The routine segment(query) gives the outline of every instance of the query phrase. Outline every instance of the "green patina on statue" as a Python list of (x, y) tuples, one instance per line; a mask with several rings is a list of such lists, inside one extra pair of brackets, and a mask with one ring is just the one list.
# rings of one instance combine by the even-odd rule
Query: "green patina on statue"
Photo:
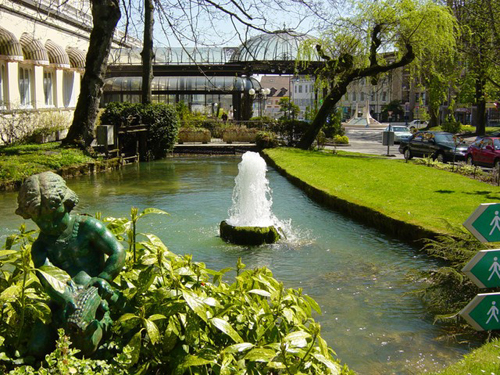
[(125, 260), (125, 251), (114, 235), (98, 220), (88, 216), (69, 214), (79, 201), (77, 195), (67, 187), (63, 178), (51, 171), (28, 177), (21, 187), (18, 198), (18, 208), (15, 212), (26, 219), (32, 219), (40, 229), (40, 234), (32, 246), (31, 254), (34, 265), (37, 269), (37, 275), (53, 303), (52, 311), (53, 319), (51, 327), (43, 326), (35, 327), (33, 337), (30, 343), (30, 349), (34, 355), (43, 355), (50, 349), (52, 332), (58, 327), (63, 327), (83, 354), (88, 356), (95, 352), (112, 321), (109, 315), (109, 303), (116, 303), (119, 295), (110, 284), (124, 266)]

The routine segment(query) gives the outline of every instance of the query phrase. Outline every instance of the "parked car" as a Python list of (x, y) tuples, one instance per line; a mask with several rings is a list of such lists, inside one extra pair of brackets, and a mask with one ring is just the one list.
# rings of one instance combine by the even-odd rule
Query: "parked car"
[(471, 165), (479, 165), (489, 167), (493, 167), (497, 168), (500, 167), (500, 138), (496, 137), (483, 137), (475, 140), (469, 147), (465, 155), (467, 163)]
[(395, 143), (399, 143), (403, 140), (408, 140), (412, 135), (408, 127), (404, 126), (396, 125), (390, 125), (383, 131), (390, 131), (394, 132), (394, 141)]
[(427, 127), (428, 123), (427, 121), (423, 121), (418, 119), (414, 119), (416, 120), (411, 121), (408, 126), (411, 131), (415, 130), (416, 129), (421, 129)]
[(446, 132), (426, 131), (418, 131), (407, 141), (401, 141), (399, 148), (399, 152), (405, 155), (405, 159), (410, 159), (413, 157), (418, 156), (422, 157), (429, 156), (436, 160), (442, 162), (454, 160), (465, 160), (465, 155), (468, 148), (467, 144), (451, 133)]

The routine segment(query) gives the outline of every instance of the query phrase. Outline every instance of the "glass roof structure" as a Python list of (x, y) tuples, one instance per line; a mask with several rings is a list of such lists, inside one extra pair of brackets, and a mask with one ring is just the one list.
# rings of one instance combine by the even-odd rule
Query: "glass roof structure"
[(282, 30), (271, 33), (259, 35), (250, 39), (238, 47), (231, 59), (231, 62), (273, 61), (295, 61), (298, 55), (300, 44), (304, 41), (313, 38), (305, 34), (298, 33), (291, 30)]
[[(251, 38), (238, 47), (160, 47), (154, 49), (155, 57), (153, 65), (220, 65), (230, 63), (241, 63), (259, 61), (295, 61), (297, 57), (300, 44), (304, 41), (313, 38), (305, 34), (298, 33), (291, 30), (282, 30), (263, 34)], [(109, 63), (111, 65), (135, 65), (142, 64), (141, 53), (141, 48), (112, 50)]]
[[(230, 93), (240, 93), (247, 92), (252, 88), (256, 91), (262, 87), (259, 82), (254, 78), (236, 77), (230, 77), (182, 76), (161, 76), (153, 78), (152, 85), (152, 91), (179, 92), (194, 92), (215, 93), (219, 92)], [(141, 91), (142, 87), (142, 77), (114, 77), (105, 80), (104, 89), (105, 92), (114, 92)]]
[[(159, 47), (154, 49), (155, 57), (153, 64), (158, 65), (168, 64), (173, 65), (215, 64), (224, 64), (228, 62), (236, 50), (236, 47), (220, 47), (216, 48), (206, 47), (187, 48), (179, 47)], [(137, 48), (131, 49), (123, 49), (111, 52), (110, 64), (117, 65), (142, 64), (142, 59), (140, 54), (143, 49)]]

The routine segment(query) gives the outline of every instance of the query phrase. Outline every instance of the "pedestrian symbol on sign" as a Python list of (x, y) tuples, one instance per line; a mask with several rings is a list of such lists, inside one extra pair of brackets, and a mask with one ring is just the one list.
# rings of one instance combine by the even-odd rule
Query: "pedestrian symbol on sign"
[(494, 318), (498, 324), (499, 321), (497, 315), (499, 313), (499, 309), (496, 306), (496, 301), (492, 301), (492, 305), (487, 314), (489, 318), (488, 319), (486, 322), (487, 325), (493, 317)]
[(500, 241), (500, 203), (487, 203), (485, 204), (481, 204), (470, 216), (463, 225), (479, 240), (482, 242), (495, 242)]
[(500, 280), (500, 275), (499, 271), (500, 269), (500, 265), (497, 260), (499, 259), (496, 257), (494, 257), (494, 261), (488, 270), (492, 272), (491, 273), (488, 279), (489, 282), (493, 276), (495, 273)]
[(499, 211), (495, 211), (495, 216), (492, 220), (490, 224), (490, 226), (493, 226), (489, 234), (491, 236), (495, 230), (496, 229), (498, 229), (500, 232), (500, 222)]

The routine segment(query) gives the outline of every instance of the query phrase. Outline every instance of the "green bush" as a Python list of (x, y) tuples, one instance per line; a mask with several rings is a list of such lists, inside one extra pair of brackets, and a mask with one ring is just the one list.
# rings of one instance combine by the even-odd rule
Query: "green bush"
[(267, 131), (261, 131), (257, 133), (256, 138), (256, 144), (259, 149), (272, 148), (278, 147), (279, 143), (275, 133)]
[(449, 132), (455, 134), (460, 132), (461, 130), (461, 123), (458, 121), (450, 120), (445, 122), (441, 125), (441, 129), (446, 132)]
[(258, 116), (256, 117), (252, 117), (248, 123), (247, 122), (247, 127), (249, 128), (270, 129), (274, 127), (278, 122), (277, 120), (271, 117), (267, 116)]
[(347, 136), (343, 135), (335, 135), (333, 139), (335, 144), (348, 144), (349, 142), (349, 138)]
[(179, 125), (180, 125), (178, 116), (173, 106), (162, 103), (152, 103), (143, 107), (142, 112), (142, 121), (148, 125), (148, 147), (154, 159), (159, 159), (165, 157), (166, 153), (173, 150), (178, 135)]
[(298, 120), (284, 120), (286, 121), (281, 121), (276, 124), (271, 130), (278, 134), (285, 139), (285, 142), (289, 145), (293, 146), (302, 136), (309, 127), (311, 125), (307, 122)]
[[(177, 112), (173, 106), (162, 103), (153, 103), (145, 105), (138, 103), (122, 103), (114, 102), (108, 104), (101, 116), (101, 123), (120, 126), (125, 125), (132, 125), (145, 124), (148, 128), (148, 137), (147, 139), (150, 156), (154, 159), (158, 159), (164, 157), (168, 151), (172, 150), (177, 139), (179, 126), (179, 117)], [(135, 147), (135, 136), (124, 140), (125, 147), (127, 147), (127, 143)]]
[[(0, 279), (0, 294), (10, 297), (4, 299), (0, 324), (0, 371), (6, 372), (14, 369), (14, 374), (84, 373), (117, 374), (279, 374), (350, 374), (349, 368), (340, 365), (334, 354), (320, 334), (320, 326), (312, 319), (312, 312), (322, 313), (315, 301), (300, 290), (288, 289), (274, 278), (270, 270), (264, 267), (247, 271), (239, 259), (234, 269), (228, 268), (218, 271), (207, 269), (203, 263), (194, 262), (190, 255), (179, 256), (169, 251), (159, 238), (152, 234), (142, 234), (140, 241), (130, 227), (135, 227), (137, 220), (147, 214), (165, 212), (147, 208), (141, 213), (133, 207), (131, 218), (105, 218), (109, 229), (128, 247), (126, 265), (113, 284), (123, 295), (119, 306), (110, 305), (111, 316), (114, 322), (110, 335), (91, 359), (78, 359), (76, 351), (72, 350), (66, 337), (61, 334), (55, 351), (47, 356), (42, 369), (35, 371), (31, 366), (22, 366), (27, 362), (26, 344), (29, 338), (28, 330), (36, 321), (49, 322), (51, 318), (47, 299), (30, 263), (30, 243), (33, 239), (33, 232), (23, 232), (9, 237), (9, 244), (2, 251), (5, 277)], [(222, 280), (230, 270), (236, 274), (231, 284)], [(48, 373), (46, 366), (61, 371)], [(57, 279), (62, 275), (54, 271), (52, 276)]]
[(341, 136), (345, 135), (345, 129), (342, 127), (341, 122), (341, 110), (337, 110), (329, 116), (329, 120), (328, 121), (322, 128), (326, 137), (329, 138), (334, 138), (336, 134)]
[(208, 130), (214, 138), (222, 138), (222, 131), (224, 127), (225, 123), (221, 120), (219, 120), (211, 118), (206, 118), (202, 123), (201, 127)]

